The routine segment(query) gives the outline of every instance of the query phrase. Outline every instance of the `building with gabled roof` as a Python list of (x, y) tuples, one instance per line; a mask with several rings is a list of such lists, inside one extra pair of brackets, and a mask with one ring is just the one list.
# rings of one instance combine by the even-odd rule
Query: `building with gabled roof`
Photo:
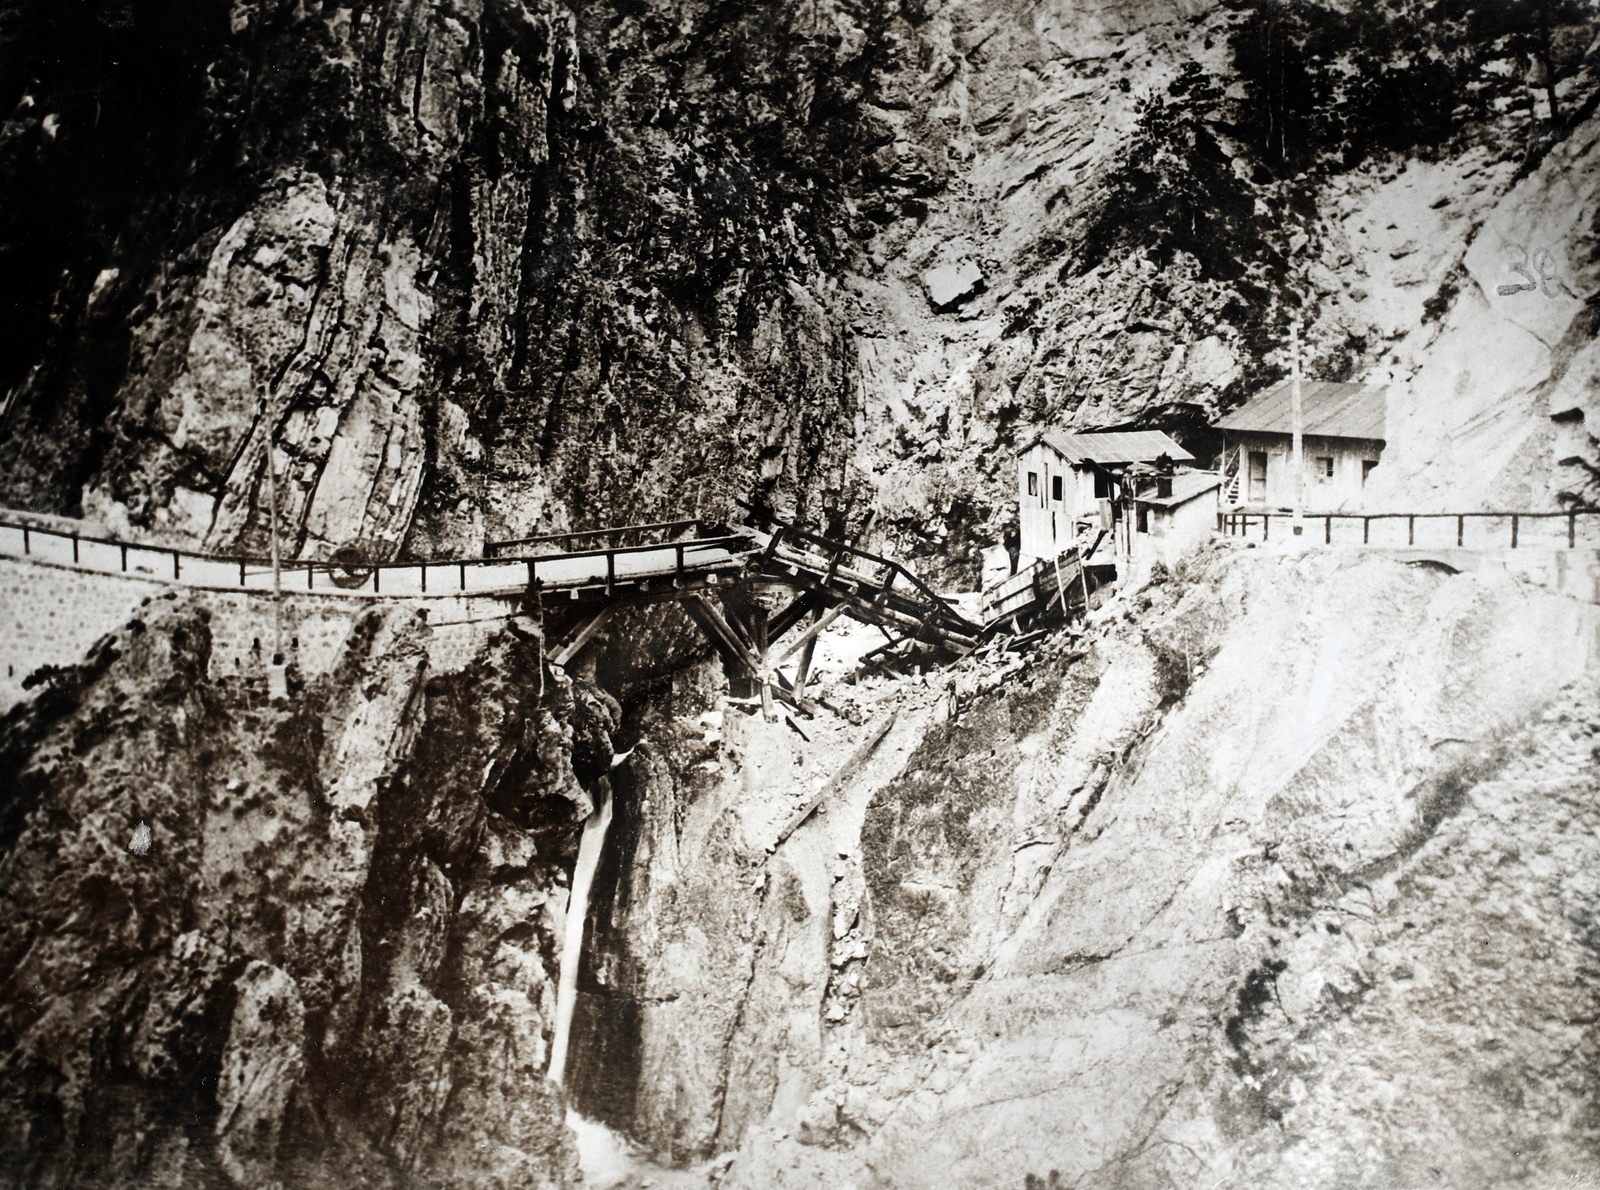
[[(1387, 434), (1387, 387), (1378, 385), (1301, 380), (1305, 511), (1312, 514), (1359, 510), (1367, 478), (1380, 461)], [(1292, 508), (1293, 500), (1291, 380), (1285, 378), (1220, 420), (1217, 427), (1224, 433), (1222, 505), (1227, 508), (1261, 511)]]
[(1050, 427), (1026, 442), (1019, 454), (1017, 483), (1021, 554), (1033, 558), (1054, 557), (1078, 539), (1080, 530), (1091, 524), (1112, 529), (1124, 497), (1134, 494), (1124, 478), (1132, 467), (1160, 467), (1169, 471), (1178, 463), (1193, 463), (1195, 458), (1165, 433), (1152, 430), (1073, 433)]

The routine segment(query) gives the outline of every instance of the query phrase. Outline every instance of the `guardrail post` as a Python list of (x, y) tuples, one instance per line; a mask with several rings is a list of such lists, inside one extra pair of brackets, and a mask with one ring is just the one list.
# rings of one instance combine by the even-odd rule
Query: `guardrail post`
[(121, 571), (127, 572), (127, 545), (123, 544), (120, 548), (121, 558)]
[(24, 551), (25, 555), (31, 554), (31, 536), (29, 528), (23, 527), (23, 533)]
[(1576, 513), (1569, 511), (1567, 519), (1568, 521), (1568, 549), (1575, 548), (1575, 529)]
[(1325, 517), (1325, 544), (1331, 544), (1331, 515)]
[(307, 566), (307, 591), (314, 590), (313, 582), (314, 578), (314, 565), (308, 561)]
[(675, 547), (675, 571), (673, 583), (675, 588), (681, 588), (683, 584), (685, 549), (683, 543), (677, 543)]
[(1263, 514), (1263, 543), (1268, 542), (1270, 533), (1270, 514)]
[(78, 536), (75, 532), (72, 536), (73, 555), (74, 565), (79, 564), (80, 560), (79, 551), (79, 540)]
[(246, 579), (246, 568), (244, 558), (239, 559), (239, 585), (244, 588)]
[(464, 592), (465, 590), (465, 563), (463, 562), (459, 564), (459, 580), (460, 590)]
[(177, 550), (173, 550), (174, 574), (174, 580), (180, 579), (180, 556)]
[[(421, 592), (425, 594), (427, 589), (427, 565), (425, 562), (420, 564), (420, 578)], [(532, 562), (529, 563), (530, 571), (530, 584), (531, 586), (532, 568)]]
[(1519, 525), (1519, 518), (1518, 514), (1513, 513), (1511, 519), (1511, 548), (1514, 549), (1518, 548)]
[(1363, 517), (1363, 545), (1369, 544), (1370, 536), (1370, 517)]
[(1456, 544), (1458, 548), (1462, 548), (1464, 544), (1464, 516), (1459, 514), (1456, 518), (1457, 522), (1457, 539)]
[(613, 592), (615, 577), (615, 554), (612, 550), (608, 550), (606, 554), (607, 567), (606, 584), (606, 593), (609, 597)]
[(381, 587), (381, 566), (375, 565), (373, 572), (374, 594), (380, 593)]
[(1414, 546), (1414, 531), (1415, 515), (1408, 515), (1408, 546)]

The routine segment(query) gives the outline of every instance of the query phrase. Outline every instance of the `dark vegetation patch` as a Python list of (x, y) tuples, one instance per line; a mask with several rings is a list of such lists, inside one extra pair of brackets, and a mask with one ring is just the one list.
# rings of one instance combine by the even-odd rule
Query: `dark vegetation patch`
[[(1314, 192), (1320, 180), (1390, 154), (1438, 155), (1495, 126), (1497, 106), (1533, 113), (1528, 79), (1545, 78), (1554, 115), (1502, 152), (1523, 153), (1525, 171), (1588, 110), (1582, 102), (1565, 108), (1555, 100), (1554, 83), (1578, 72), (1592, 32), (1593, 7), (1578, 0), (1435, 1), (1362, 0), (1345, 7), (1275, 0), (1229, 0), (1238, 18), (1230, 34), (1230, 70), (1215, 77), (1192, 61), (1162, 94), (1150, 91), (1136, 102), (1137, 129), (1126, 158), (1106, 181), (1105, 201), (1089, 220), (1070, 267), (1076, 273), (1132, 253), (1145, 253), (1163, 270), (1185, 256), (1199, 263), (1200, 278), (1214, 287), (1218, 315), (1239, 328), (1247, 371), (1228, 398), (1243, 397), (1279, 374), (1259, 361), (1282, 345), (1291, 308), (1301, 304), (1295, 259), (1298, 234), (1307, 237), (1306, 257), (1315, 257), (1320, 234)], [(1362, 345), (1350, 344), (1338, 358), (1318, 362), (1320, 373), (1347, 375)], [(1439, 318), (1456, 293), (1448, 282), (1426, 306), (1426, 317)]]
[[(1097, 679), (1086, 673), (1080, 694), (1063, 693), (1062, 683), (1079, 681), (1070, 658), (1036, 656), (1029, 669), (967, 705), (958, 721), (930, 728), (897, 777), (873, 795), (862, 827), (862, 866), (868, 888), (874, 943), (866, 970), (866, 994), (871, 1018), (904, 1026), (927, 1020), (979, 974), (960, 966), (974, 898), (993, 896), (994, 890), (980, 883), (1010, 836), (1009, 795), (1011, 777), (1020, 758), (1015, 742), (1047, 726), (1052, 710), (1063, 697), (1087, 699)], [(917, 1028), (894, 1028), (889, 1043), (916, 1045)]]

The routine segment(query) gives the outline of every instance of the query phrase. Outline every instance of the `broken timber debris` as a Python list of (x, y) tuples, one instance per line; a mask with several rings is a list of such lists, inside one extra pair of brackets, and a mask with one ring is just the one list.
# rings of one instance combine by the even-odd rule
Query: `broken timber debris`
[(819, 808), (829, 795), (844, 788), (857, 774), (898, 719), (898, 711), (891, 711), (885, 720), (852, 755), (833, 778), (798, 810), (791, 817), (772, 844), (767, 849), (768, 854), (774, 853)]

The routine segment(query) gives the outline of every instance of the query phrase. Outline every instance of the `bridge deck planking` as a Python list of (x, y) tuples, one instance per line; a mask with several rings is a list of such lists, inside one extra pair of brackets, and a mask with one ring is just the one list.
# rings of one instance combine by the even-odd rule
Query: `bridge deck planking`
[[(489, 544), (487, 557), (410, 563), (383, 563), (357, 569), (326, 561), (288, 561), (278, 567), (278, 582), (286, 592), (403, 599), (458, 595), (536, 596), (552, 612), (556, 603), (588, 618), (609, 607), (681, 598), (734, 669), (785, 688), (789, 684), (782, 673), (770, 673), (769, 650), (811, 612), (843, 615), (959, 652), (971, 647), (980, 632), (898, 563), (783, 525), (772, 535), (750, 528), (729, 529), (696, 522), (672, 522)], [(213, 589), (269, 593), (274, 587), (274, 569), (266, 558), (215, 555), (0, 522), (0, 552), (42, 563)], [(776, 615), (720, 612), (721, 600), (705, 605), (695, 602), (714, 592), (778, 586), (795, 592), (789, 607)], [(595, 549), (561, 550), (548, 547), (586, 540), (610, 542)], [(666, 532), (676, 539), (623, 545), (619, 542)], [(529, 546), (507, 557), (506, 546)]]

